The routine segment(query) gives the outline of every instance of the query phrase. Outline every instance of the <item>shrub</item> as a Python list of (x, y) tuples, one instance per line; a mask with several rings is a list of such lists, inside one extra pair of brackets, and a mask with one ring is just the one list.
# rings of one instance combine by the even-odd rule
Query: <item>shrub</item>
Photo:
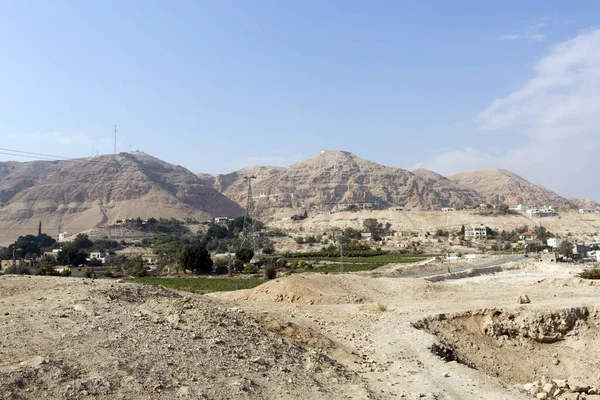
[(40, 266), (40, 268), (38, 270), (37, 275), (49, 275), (51, 276), (58, 275), (58, 274), (51, 265), (43, 265), (45, 266)]
[(222, 275), (227, 274), (229, 269), (227, 264), (223, 265), (217, 264), (215, 264), (214, 269), (214, 273), (218, 275)]
[(83, 276), (86, 278), (92, 278), (92, 277), (94, 274), (93, 270), (91, 268), (87, 267), (85, 267), (82, 271)]
[(63, 277), (67, 277), (71, 276), (72, 272), (70, 268), (66, 268), (60, 272), (59, 275), (59, 276)]
[(4, 274), (13, 274), (28, 275), (32, 274), (29, 268), (25, 266), (20, 266), (12, 265), (5, 269)]
[(246, 263), (243, 269), (243, 273), (248, 274), (254, 274), (258, 272), (258, 268), (254, 265), (250, 263)]
[(278, 268), (283, 268), (287, 267), (287, 260), (284, 258), (279, 258), (276, 263)]
[(277, 276), (277, 268), (273, 265), (266, 265), (264, 269), (264, 274), (265, 278), (271, 280), (276, 278)]
[(586, 279), (600, 279), (600, 268), (596, 267), (589, 269), (585, 269), (578, 274), (579, 277)]

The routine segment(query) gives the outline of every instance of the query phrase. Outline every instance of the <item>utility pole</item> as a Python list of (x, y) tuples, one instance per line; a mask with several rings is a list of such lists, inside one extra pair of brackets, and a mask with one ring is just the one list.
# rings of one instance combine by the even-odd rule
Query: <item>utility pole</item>
[(12, 266), (15, 267), (16, 267), (16, 254), (17, 242), (16, 240), (13, 246), (13, 261)]
[(256, 179), (256, 177), (252, 175), (253, 176), (244, 176), (244, 178), (248, 183), (247, 204), (246, 211), (244, 216), (242, 237), (241, 248), (245, 247), (249, 248), (253, 250), (255, 255), (257, 254), (259, 249), (256, 230), (255, 226), (254, 211), (254, 201), (252, 195), (252, 188), (251, 183), (252, 179)]
[(343, 261), (344, 263), (343, 248), (343, 243), (340, 239), (340, 273), (343, 273), (344, 271), (344, 266)]
[(117, 125), (114, 125), (114, 153), (116, 156), (117, 142)]

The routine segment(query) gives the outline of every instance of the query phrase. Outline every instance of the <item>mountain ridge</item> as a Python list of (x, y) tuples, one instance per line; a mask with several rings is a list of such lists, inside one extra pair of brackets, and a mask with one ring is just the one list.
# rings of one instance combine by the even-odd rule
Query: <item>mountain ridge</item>
[(57, 232), (64, 229), (74, 232), (113, 223), (119, 219), (134, 217), (147, 218), (151, 217), (178, 218), (193, 217), (201, 221), (216, 216), (236, 216), (244, 214), (242, 208), (205, 183), (194, 174), (181, 166), (173, 165), (141, 152), (135, 152), (81, 159), (54, 161), (37, 161), (24, 163), (10, 162), (0, 164), (0, 240), (15, 236), (17, 232), (29, 230), (41, 221), (46, 231)]

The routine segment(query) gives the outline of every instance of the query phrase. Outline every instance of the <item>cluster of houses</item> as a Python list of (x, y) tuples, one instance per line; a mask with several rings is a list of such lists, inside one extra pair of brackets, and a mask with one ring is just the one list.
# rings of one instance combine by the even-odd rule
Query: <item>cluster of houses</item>
[[(547, 238), (546, 243), (539, 239), (537, 233), (530, 231), (519, 233), (519, 240), (518, 244), (528, 247), (531, 245), (535, 245), (541, 248), (545, 246), (554, 250), (555, 251), (561, 247), (563, 240), (558, 238)], [(590, 259), (594, 261), (600, 262), (600, 250), (592, 250), (592, 247), (600, 246), (600, 242), (579, 243), (575, 242), (572, 249), (571, 254), (571, 259)], [(487, 235), (487, 227), (483, 225), (479, 225), (465, 229), (464, 240), (475, 241), (486, 239)]]

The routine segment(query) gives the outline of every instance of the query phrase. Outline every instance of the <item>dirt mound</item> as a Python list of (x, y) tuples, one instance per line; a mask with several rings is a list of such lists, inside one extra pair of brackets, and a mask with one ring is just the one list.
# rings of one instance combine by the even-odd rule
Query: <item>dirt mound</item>
[[(242, 310), (229, 308), (217, 301), (193, 295), (175, 293), (169, 290), (111, 281), (92, 281), (73, 278), (0, 276), (0, 335), (3, 339), (0, 349), (0, 398), (15, 399), (61, 398), (162, 399), (184, 398), (204, 399), (258, 398), (265, 399), (378, 398), (365, 388), (364, 381), (324, 354), (309, 347), (313, 343), (321, 348), (333, 345), (306, 331), (293, 326), (275, 325), (273, 321), (263, 321)], [(296, 336), (304, 338), (301, 342), (294, 340)]]
[(524, 309), (507, 311), (495, 309), (487, 309), (449, 315), (441, 314), (432, 318), (426, 318), (414, 324), (416, 328), (428, 330), (440, 339), (440, 343), (432, 347), (433, 351), (445, 360), (458, 360), (462, 363), (497, 377), (510, 384), (522, 385), (543, 375), (553, 377), (572, 378), (598, 384), (597, 363), (600, 352), (596, 345), (600, 335), (598, 327), (600, 317), (597, 310), (586, 307), (574, 307), (565, 309), (554, 310)]
[(353, 275), (299, 274), (273, 280), (255, 288), (230, 294), (228, 298), (235, 300), (262, 302), (281, 302), (311, 304), (342, 304), (363, 303), (376, 301), (382, 288), (372, 279)]

